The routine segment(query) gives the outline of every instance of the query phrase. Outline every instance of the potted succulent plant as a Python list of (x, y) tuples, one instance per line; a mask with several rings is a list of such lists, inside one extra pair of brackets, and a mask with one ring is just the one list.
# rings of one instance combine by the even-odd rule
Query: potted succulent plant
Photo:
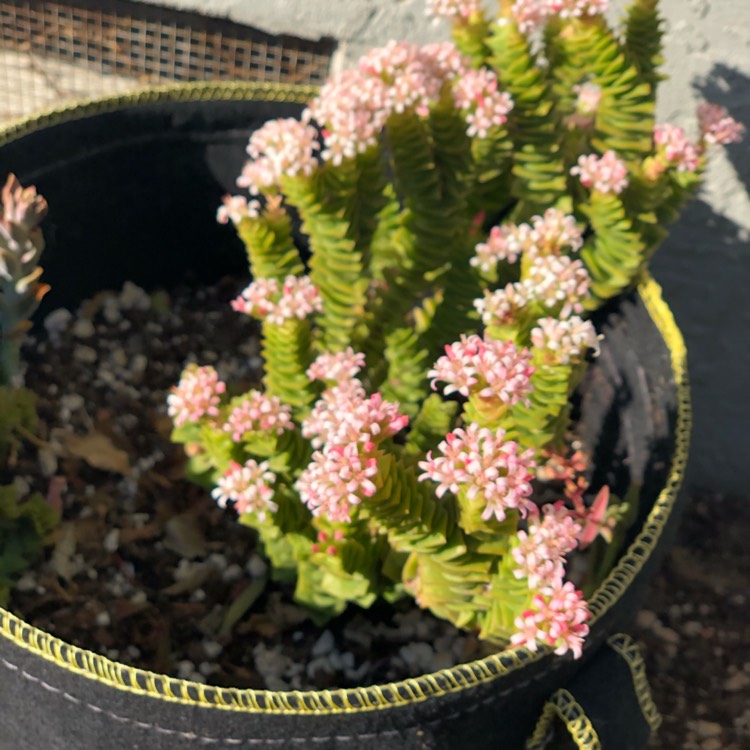
[[(430, 2), (432, 13), (452, 18), (455, 42), (422, 47), (397, 42), (364, 55), (357, 68), (332, 78), (303, 110), (253, 129), (239, 183), (251, 196), (226, 196), (217, 218), (236, 227), (251, 265), (252, 281), (231, 304), (238, 315), (260, 320), (264, 368), (262, 388), (222, 381), (218, 366), (190, 363), (168, 398), (175, 440), (185, 445), (189, 475), (256, 532), (275, 578), (292, 584), (295, 598), (320, 623), (355, 608), (412, 596), (419, 606), (492, 644), (498, 651), (484, 659), (403, 681), (359, 688), (284, 692), (213, 687), (134, 669), (63, 643), (4, 612), (2, 666), (20, 680), (3, 700), (18, 709), (42, 688), (56, 709), (36, 727), (20, 721), (9, 730), (12, 740), (50, 747), (80, 745), (183, 747), (188, 743), (223, 746), (492, 747), (544, 747), (557, 714), (580, 747), (638, 748), (658, 721), (633, 641), (614, 634), (626, 623), (669, 528), (684, 466), (689, 421), (683, 343), (648, 271), (648, 260), (700, 180), (709, 143), (737, 140), (740, 128), (718, 108), (705, 106), (696, 143), (677, 127), (653, 123), (660, 45), (656, 0), (637, 0), (630, 8), (622, 41), (604, 22), (604, 1), (501, 3), (498, 19), (487, 18), (478, 1)], [(32, 255), (8, 241), (4, 278), (25, 301), (40, 298), (36, 248)], [(9, 182), (3, 226), (33, 228), (42, 214), (40, 199)], [(172, 120), (205, 130), (206, 113), (199, 105)], [(208, 171), (227, 177), (227, 149)], [(226, 110), (213, 121), (234, 132)], [(128, 115), (140, 126), (144, 110), (134, 107)]]

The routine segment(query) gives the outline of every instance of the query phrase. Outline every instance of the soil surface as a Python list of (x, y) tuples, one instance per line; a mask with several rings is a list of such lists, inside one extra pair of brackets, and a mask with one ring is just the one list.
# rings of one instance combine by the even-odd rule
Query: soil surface
[(677, 542), (651, 587), (633, 632), (643, 648), (654, 699), (663, 716), (663, 724), (650, 747), (660, 750), (744, 750), (750, 747), (750, 551), (747, 541), (750, 530), (750, 498), (727, 497), (703, 492), (689, 498)]
[[(10, 608), (32, 624), (73, 643), (134, 666), (211, 684), (282, 690), (372, 684), (421, 674), (483, 656), (490, 648), (408, 603), (347, 614), (323, 629), (313, 626), (283, 588), (269, 582), (266, 565), (254, 549), (253, 534), (213, 503), (207, 493), (182, 479), (183, 450), (170, 442), (171, 421), (166, 414), (166, 396), (187, 361), (220, 365), (221, 377), (247, 389), (259, 381), (261, 364), (254, 322), (231, 311), (228, 302), (241, 290), (236, 281), (228, 281), (211, 290), (184, 289), (150, 295), (129, 284), (119, 293), (102, 293), (84, 305), (75, 317), (61, 310), (46, 319), (44, 339), (26, 347), (26, 384), (40, 395), (40, 444), (20, 451), (14, 473), (21, 488), (39, 491), (63, 510), (63, 519), (44, 562), (23, 577), (13, 593)], [(653, 584), (633, 631), (643, 647), (655, 701), (665, 720), (651, 747), (660, 750), (739, 750), (750, 747), (750, 634), (748, 597), (750, 501), (701, 493), (689, 501), (677, 544)]]
[(267, 565), (256, 552), (254, 532), (238, 523), (234, 511), (217, 507), (207, 491), (184, 479), (184, 448), (170, 441), (172, 423), (166, 412), (166, 396), (188, 362), (216, 365), (222, 378), (243, 392), (260, 382), (259, 334), (254, 320), (233, 311), (229, 303), (243, 288), (235, 280), (227, 280), (213, 288), (182, 288), (150, 295), (129, 283), (118, 293), (104, 292), (84, 304), (74, 316), (61, 309), (44, 320), (47, 336), (25, 347), (26, 385), (38, 395), (38, 441), (26, 443), (15, 459), (14, 478), (24, 492), (33, 489), (61, 508), (63, 520), (43, 561), (20, 579), (13, 592), (9, 608), (35, 626), (71, 643), (138, 668), (220, 686), (280, 690), (352, 687), (404, 679), (469, 661), (491, 652), (493, 647), (418, 608), (410, 599), (361, 611), (355, 608), (322, 627), (311, 622), (305, 611), (293, 603), (292, 590), (270, 581)]

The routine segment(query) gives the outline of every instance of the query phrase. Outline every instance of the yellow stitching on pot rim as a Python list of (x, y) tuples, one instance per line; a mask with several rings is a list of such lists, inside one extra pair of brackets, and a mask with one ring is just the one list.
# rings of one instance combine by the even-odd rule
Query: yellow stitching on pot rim
[(262, 83), (258, 82), (194, 82), (139, 89), (103, 98), (94, 98), (77, 102), (62, 108), (39, 113), (29, 118), (24, 118), (11, 122), (0, 129), (0, 146), (47, 127), (90, 116), (126, 108), (170, 101), (236, 101), (253, 100), (275, 102), (307, 103), (317, 92), (317, 87), (306, 85)]
[[(72, 672), (125, 691), (173, 702), (233, 711), (282, 714), (341, 713), (379, 710), (426, 700), (492, 681), (548, 656), (548, 650), (510, 649), (474, 662), (399, 682), (365, 688), (285, 692), (213, 687), (156, 674), (111, 661), (100, 655), (67, 644), (33, 627), (0, 607), (0, 636)], [(685, 473), (691, 418), (685, 347), (682, 336), (667, 305), (662, 299), (660, 286), (649, 276), (643, 275), (638, 291), (650, 316), (669, 350), (677, 394), (677, 414), (674, 456), (666, 483), (636, 539), (589, 602), (593, 624), (613, 606), (648, 560), (670, 515)], [(151, 88), (112, 97), (84, 102), (12, 124), (0, 131), (0, 146), (46, 127), (121, 108), (173, 101), (245, 100), (306, 102), (314, 93), (315, 87), (270, 84), (216, 82)]]
[(545, 705), (544, 709), (532, 735), (526, 743), (526, 750), (543, 750), (547, 744), (547, 735), (555, 716), (561, 720), (579, 750), (602, 750), (598, 734), (580, 705), (569, 691), (559, 688)]
[(639, 649), (633, 638), (626, 634), (619, 633), (610, 637), (607, 642), (610, 647), (624, 659), (631, 672), (635, 692), (642, 712), (652, 732), (656, 732), (662, 722), (662, 718), (654, 702), (648, 681), (644, 662)]

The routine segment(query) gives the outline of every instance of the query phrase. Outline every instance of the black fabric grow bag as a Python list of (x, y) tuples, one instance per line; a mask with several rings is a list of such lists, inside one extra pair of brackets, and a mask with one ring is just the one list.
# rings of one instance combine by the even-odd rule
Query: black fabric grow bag
[[(136, 670), (66, 644), (0, 609), (0, 748), (156, 750), (198, 747), (235, 748), (379, 748), (521, 749), (531, 734), (540, 748), (555, 716), (567, 724), (579, 748), (638, 749), (658, 720), (633, 643), (614, 634), (628, 625), (676, 523), (675, 506), (686, 459), (689, 413), (683, 343), (655, 282), (646, 279), (638, 290), (614, 302), (596, 316), (604, 338), (601, 355), (586, 378), (580, 409), (584, 434), (595, 450), (598, 477), (622, 492), (633, 480), (643, 484), (641, 516), (627, 553), (590, 602), (594, 619), (582, 660), (516, 651), (404, 682), (361, 689), (283, 693), (215, 688)], [(243, 85), (194, 85), (96, 102), (31, 120), (0, 133), (0, 173), (15, 172), (23, 184), (35, 184), (51, 206), (46, 224), (45, 280), (53, 286), (41, 310), (75, 304), (99, 289), (116, 287), (128, 280), (149, 288), (191, 278), (197, 283), (247, 269), (244, 252), (232, 229), (215, 223), (215, 210), (223, 194), (233, 191), (249, 132), (270, 117), (298, 115), (311, 92), (305, 89)]]

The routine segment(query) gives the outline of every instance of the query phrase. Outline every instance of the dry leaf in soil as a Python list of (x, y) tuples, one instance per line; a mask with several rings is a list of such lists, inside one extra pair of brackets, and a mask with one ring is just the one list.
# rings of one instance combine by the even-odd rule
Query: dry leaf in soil
[(61, 439), (63, 447), (69, 455), (83, 460), (93, 468), (116, 473), (126, 476), (131, 476), (132, 470), (127, 453), (116, 447), (110, 438), (100, 432), (92, 432), (83, 436), (67, 433)]

